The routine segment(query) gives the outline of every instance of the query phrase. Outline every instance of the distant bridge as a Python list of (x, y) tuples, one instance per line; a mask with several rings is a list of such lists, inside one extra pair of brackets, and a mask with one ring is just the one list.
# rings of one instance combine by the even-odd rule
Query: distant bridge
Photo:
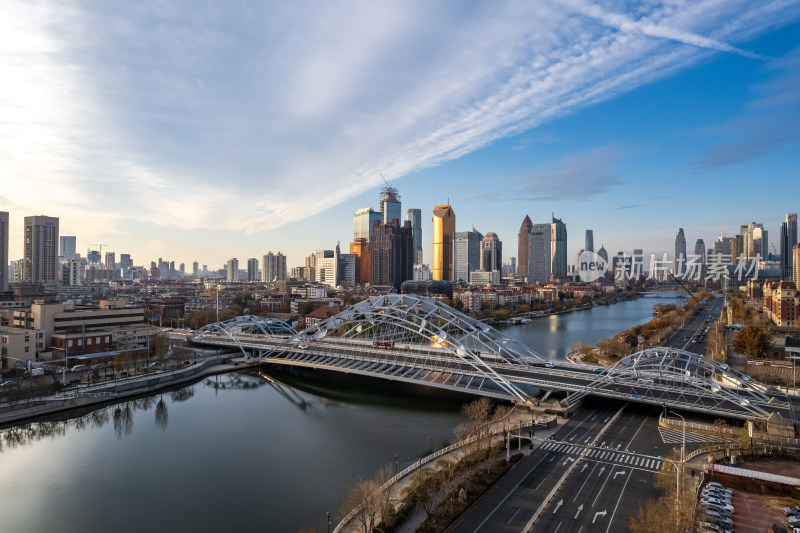
[(190, 338), (195, 343), (220, 347), (236, 347), (249, 357), (275, 364), (341, 372), (421, 385), (533, 405), (540, 391), (567, 393), (566, 402), (571, 403), (585, 396), (599, 396), (659, 405), (666, 403), (668, 407), (742, 419), (766, 417), (776, 411), (785, 418), (795, 419), (785, 396), (745, 375), (699, 354), (663, 347), (649, 348), (624, 358), (610, 368), (551, 361), (489, 326), (433, 299), (410, 295), (389, 294), (364, 300), (321, 322), (298, 332), (284, 322), (247, 316), (212, 324), (196, 331)]

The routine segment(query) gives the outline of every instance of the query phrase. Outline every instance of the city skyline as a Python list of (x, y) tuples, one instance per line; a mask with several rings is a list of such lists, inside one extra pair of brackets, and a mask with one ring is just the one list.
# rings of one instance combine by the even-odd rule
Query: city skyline
[[(403, 208), (421, 208), (424, 262), (431, 265), (431, 213), (435, 205), (450, 203), (459, 215), (456, 232), (476, 228), (512, 244), (525, 213), (537, 224), (554, 212), (569, 228), (567, 256), (570, 263), (582, 247), (584, 230), (593, 229), (595, 244), (614, 252), (644, 247), (645, 253), (673, 250), (675, 229), (683, 226), (688, 242), (713, 242), (718, 234), (735, 235), (742, 223), (761, 222), (775, 244), (785, 214), (799, 212), (796, 196), (779, 192), (794, 189), (800, 167), (797, 86), (800, 6), (778, 0), (755, 7), (733, 2), (723, 7), (705, 1), (670, 13), (650, 6), (628, 14), (577, 3), (521, 7), (493, 5), (495, 20), (486, 23), (484, 10), (428, 14), (425, 6), (372, 6), (355, 22), (330, 13), (342, 26), (308, 28), (309, 42), (289, 62), (268, 55), (269, 49), (292, 39), (282, 32), (257, 45), (224, 32), (224, 24), (254, 33), (260, 26), (228, 12), (194, 15), (231, 40), (223, 44), (165, 13), (155, 14), (162, 26), (149, 27), (150, 5), (132, 6), (121, 17), (62, 6), (46, 15), (22, 3), (9, 7), (0, 70), (11, 83), (0, 90), (2, 155), (0, 211), (9, 211), (9, 261), (22, 258), (22, 220), (29, 215), (58, 217), (61, 235), (77, 235), (77, 251), (83, 255), (91, 243), (108, 243), (106, 251), (130, 254), (138, 266), (162, 257), (219, 268), (231, 257), (260, 257), (269, 250), (282, 250), (291, 269), (312, 251), (350, 242), (353, 212), (368, 205), (376, 209), (384, 178), (401, 193)], [(188, 65), (175, 64), (182, 47), (165, 41), (168, 30), (179, 30), (197, 49)], [(90, 25), (102, 28), (91, 43), (74, 31), (59, 36), (51, 27), (63, 18), (80, 28)], [(241, 58), (244, 72), (223, 82), (227, 69), (214, 53)], [(122, 36), (131, 29), (161, 55), (133, 48)], [(404, 14), (389, 36), (377, 30), (400, 11)], [(473, 29), (482, 45), (457, 40), (464, 28)], [(277, 94), (264, 83), (277, 75), (287, 82)], [(254, 47), (261, 64), (242, 56), (246, 44)], [(551, 42), (535, 31), (532, 22), (553, 31)], [(294, 22), (299, 15), (286, 11), (273, 20)], [(403, 53), (391, 44), (414, 41), (413, 49)], [(455, 71), (436, 74), (438, 64), (453, 64)], [(753, 187), (767, 187), (761, 195), (742, 194)], [(378, 79), (384, 92), (365, 92)], [(319, 45), (339, 43), (318, 57)], [(585, 34), (576, 46), (569, 31)], [(424, 28), (417, 27), (423, 15), (432, 15)], [(161, 79), (151, 72), (173, 73)]]

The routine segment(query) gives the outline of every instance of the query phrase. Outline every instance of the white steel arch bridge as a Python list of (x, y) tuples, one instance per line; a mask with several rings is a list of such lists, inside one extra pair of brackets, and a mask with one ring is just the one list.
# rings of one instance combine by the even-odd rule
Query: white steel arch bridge
[(649, 348), (624, 358), (611, 367), (601, 369), (594, 366), (551, 361), (486, 324), (476, 320), (434, 299), (412, 295), (389, 294), (364, 300), (327, 319), (298, 332), (283, 322), (255, 317), (238, 317), (230, 321), (212, 324), (194, 332), (190, 339), (199, 344), (239, 348), (247, 357), (271, 363), (341, 372), (421, 385), (529, 404), (534, 403), (540, 391), (567, 393), (566, 403), (570, 404), (588, 395), (654, 404), (667, 403), (669, 407), (737, 418), (764, 418), (776, 410), (785, 418), (794, 419), (792, 408), (785, 396), (745, 375), (698, 354), (670, 348)]

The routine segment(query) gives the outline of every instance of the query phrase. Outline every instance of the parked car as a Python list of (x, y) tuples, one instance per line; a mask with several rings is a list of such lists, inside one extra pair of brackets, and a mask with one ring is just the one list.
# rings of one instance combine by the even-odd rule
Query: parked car
[(722, 499), (730, 500), (732, 497), (732, 493), (727, 492), (722, 490), (711, 488), (705, 488), (702, 492), (703, 495), (708, 495)]
[(704, 504), (706, 508), (717, 511), (724, 515), (734, 515), (734, 507), (729, 504), (725, 505), (717, 504)]
[(701, 503), (708, 505), (709, 504), (714, 504), (719, 505), (724, 507), (730, 505), (730, 501), (725, 499), (716, 498), (712, 496), (701, 496)]
[(717, 482), (708, 482), (705, 487), (710, 487), (717, 488), (730, 491), (732, 490)]
[(800, 527), (800, 516), (790, 516), (788, 519), (789, 525), (794, 528), (795, 527)]
[(7, 381), (0, 383), (0, 388), (10, 387), (11, 386), (16, 385), (16, 381), (14, 380), (7, 380)]
[(790, 507), (786, 507), (782, 508), (783, 511), (786, 516), (794, 516), (800, 514), (800, 505), (796, 506)]
[(777, 523), (773, 523), (771, 530), (774, 533), (788, 533), (787, 529), (782, 525)]
[(78, 372), (86, 370), (87, 366), (84, 364), (80, 364), (73, 366), (70, 370), (70, 372)]
[(724, 516), (718, 512), (710, 509), (706, 509), (705, 514), (711, 517), (719, 523), (724, 525), (729, 526), (733, 524), (733, 522), (731, 518)]

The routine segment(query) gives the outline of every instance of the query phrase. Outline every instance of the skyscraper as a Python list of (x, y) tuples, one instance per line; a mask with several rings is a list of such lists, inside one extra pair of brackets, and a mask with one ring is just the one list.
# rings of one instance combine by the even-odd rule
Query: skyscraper
[(675, 252), (674, 261), (675, 269), (674, 271), (676, 276), (681, 276), (685, 270), (685, 262), (687, 258), (686, 241), (683, 228), (679, 228), (676, 235), (675, 242)]
[(392, 285), (399, 293), (402, 282), (413, 279), (414, 251), (413, 233), (411, 221), (406, 220), (402, 228), (396, 218), (388, 224), (379, 223), (374, 226), (372, 239), (370, 243), (370, 254), (371, 284), (376, 285)]
[(454, 232), (453, 237), (453, 281), (463, 281), (468, 283), (470, 278), (470, 273), (481, 268), (481, 243), (482, 235), (475, 230), (466, 232)]
[(589, 229), (586, 230), (585, 243), (585, 251), (587, 251), (594, 252), (593, 239), (593, 230)]
[(265, 282), (282, 281), (286, 276), (286, 257), (279, 251), (276, 255), (270, 251), (262, 257), (262, 265), (261, 280)]
[(791, 213), (786, 215), (785, 221), (781, 224), (780, 237), (780, 259), (783, 271), (782, 276), (783, 279), (791, 279), (793, 270), (793, 249), (795, 244), (797, 244), (797, 213)]
[(557, 219), (553, 216), (551, 226), (551, 258), (552, 262), (551, 271), (552, 276), (559, 279), (565, 279), (567, 275), (567, 231), (566, 226), (561, 219)]
[(528, 261), (531, 251), (531, 246), (530, 235), (533, 225), (528, 215), (526, 215), (521, 225), (518, 235), (518, 252), (517, 275), (521, 277), (526, 278), (529, 272)]
[(528, 272), (527, 277), (529, 283), (537, 282), (544, 283), (550, 282), (552, 261), (551, 251), (552, 231), (551, 224), (535, 224), (531, 226), (530, 239), (530, 246), (528, 260)]
[(8, 290), (9, 274), (8, 252), (9, 226), (9, 212), (0, 212), (0, 291), (4, 292)]
[(697, 262), (705, 265), (707, 261), (705, 244), (703, 239), (697, 239), (694, 250), (694, 254), (698, 256)]
[(601, 257), (604, 260), (607, 265), (608, 261), (608, 254), (606, 250), (602, 244), (601, 243), (601, 248), (597, 250), (597, 255)]
[(401, 222), (401, 207), (400, 196), (396, 188), (386, 186), (381, 191), (379, 199), (380, 203), (380, 210), (382, 217), (383, 223), (387, 224), (396, 219), (398, 222), (398, 226)]
[(199, 265), (198, 261), (194, 261), (192, 265), (192, 273), (193, 277), (197, 277), (199, 273)]
[(793, 260), (793, 280), (796, 287), (800, 288), (800, 244), (796, 244), (793, 248), (792, 252)]
[(374, 223), (382, 220), (382, 216), (380, 212), (375, 211), (371, 208), (361, 208), (354, 215), (354, 236), (353, 240), (355, 243), (359, 239), (366, 239), (366, 243), (370, 240)]
[(497, 235), (493, 232), (489, 232), (481, 241), (480, 246), (481, 251), (480, 260), (480, 269), (484, 271), (500, 271), (502, 267), (502, 243)]
[(58, 257), (59, 233), (59, 221), (58, 217), (38, 216), (24, 217), (24, 249), (23, 282), (44, 282), (57, 280), (59, 271)]
[(434, 281), (453, 281), (453, 235), (455, 231), (455, 215), (450, 205), (434, 206), (433, 217), (433, 227), (432, 238), (433, 244), (432, 277)]
[(76, 254), (76, 236), (61, 236), (59, 240), (60, 241), (59, 252), (60, 256), (69, 259), (73, 258)]
[(108, 270), (113, 270), (116, 268), (115, 253), (116, 252), (106, 252), (105, 255), (105, 269)]
[(761, 259), (766, 259), (769, 253), (768, 246), (768, 233), (761, 223), (751, 222), (750, 224), (741, 226), (741, 233), (743, 237), (744, 254), (747, 259), (753, 258), (760, 254)]
[(238, 277), (239, 263), (237, 258), (232, 258), (228, 260), (226, 267), (226, 277), (227, 281), (232, 282), (238, 281)]
[(407, 210), (407, 218), (411, 223), (414, 242), (414, 264), (422, 264), (423, 260), (422, 238), (421, 215), (421, 210), (412, 208)]
[(259, 281), (258, 276), (258, 259), (254, 258), (249, 258), (247, 261), (247, 282), (254, 282)]
[(131, 270), (133, 266), (132, 261), (130, 254), (121, 254), (120, 259), (120, 269), (122, 270), (122, 274), (125, 279), (130, 279)]

